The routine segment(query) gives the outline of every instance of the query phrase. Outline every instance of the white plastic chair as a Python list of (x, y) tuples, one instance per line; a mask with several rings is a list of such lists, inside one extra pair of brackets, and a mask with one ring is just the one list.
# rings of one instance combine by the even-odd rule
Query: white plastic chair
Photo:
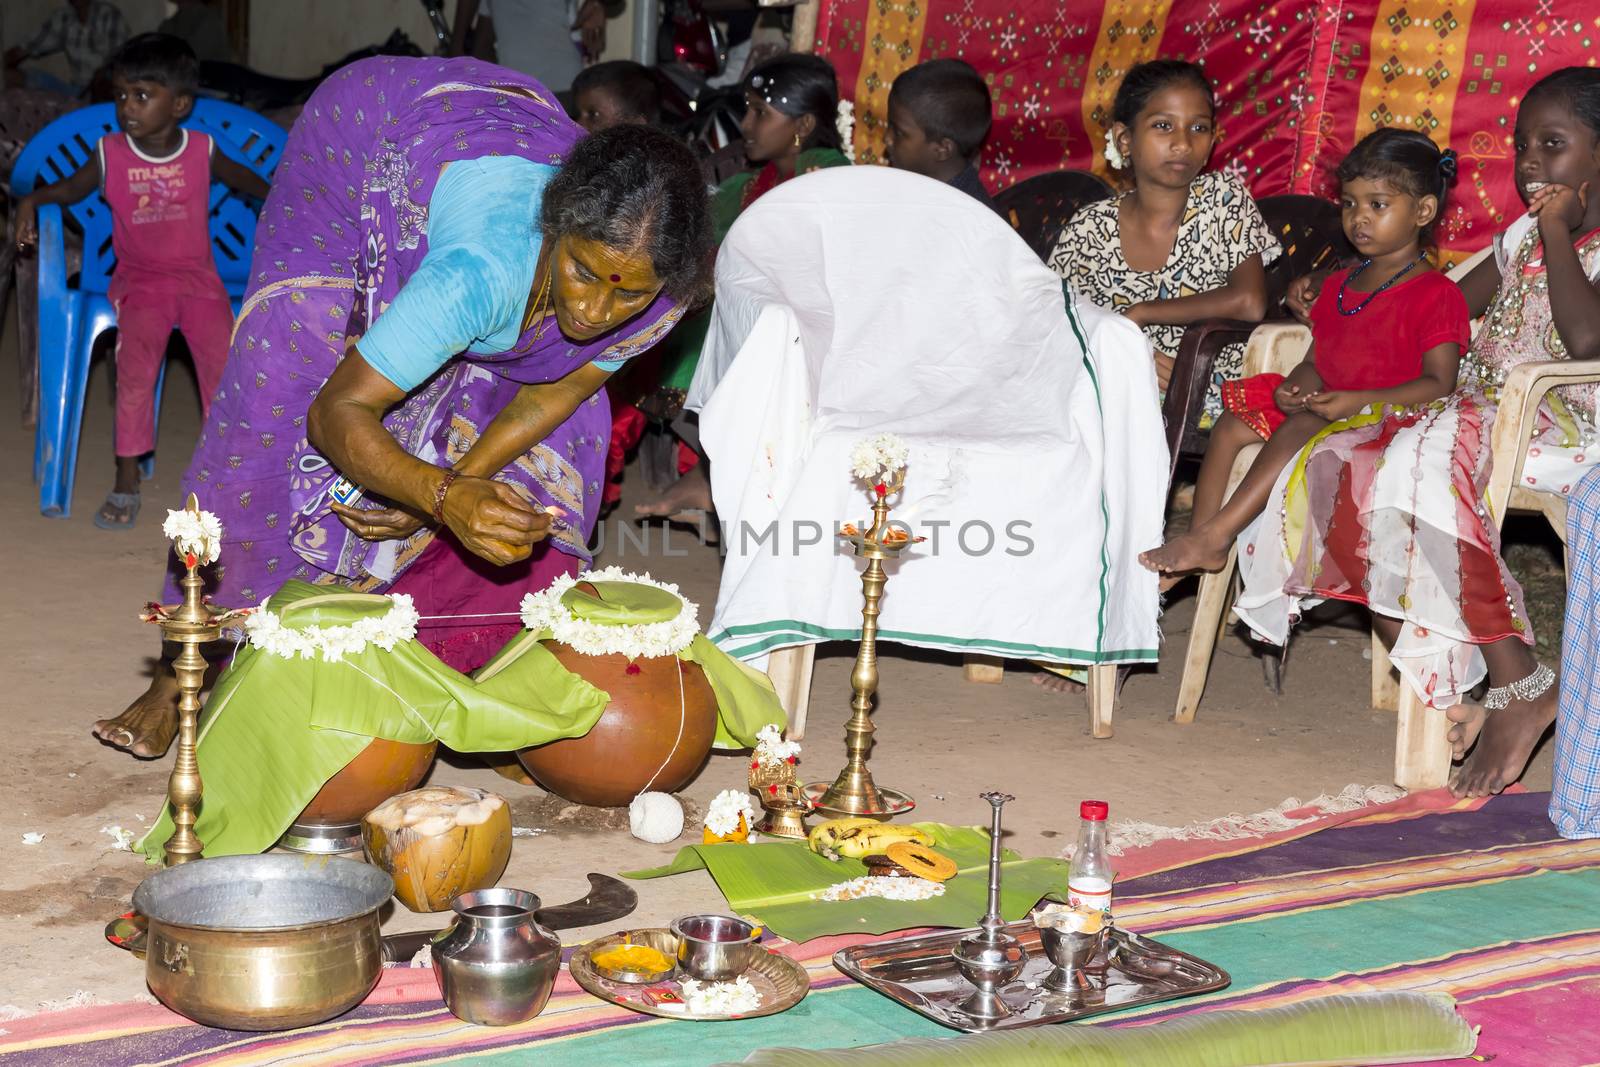
[[(1542, 513), (1565, 541), (1566, 498), (1520, 487), (1520, 476), (1540, 402), (1550, 389), (1560, 385), (1600, 381), (1600, 367), (1590, 361), (1548, 361), (1517, 366), (1506, 378), (1492, 435), (1493, 467), (1486, 497), (1491, 513), (1499, 524), (1509, 509)], [(1410, 790), (1434, 789), (1448, 783), (1451, 755), (1444, 722), (1411, 687), (1402, 685), (1376, 632), (1371, 638), (1371, 701), (1373, 708), (1398, 711), (1394, 782)], [(1231, 550), (1223, 570), (1201, 578), (1174, 719), (1183, 725), (1194, 721), (1205, 687), (1216, 642), (1229, 626), (1232, 599), (1236, 594), (1236, 550)], [(1302, 325), (1273, 324), (1260, 327), (1251, 336), (1244, 358), (1244, 375), (1272, 372), (1287, 374), (1303, 357), (1310, 343), (1310, 331)], [(1231, 469), (1227, 495), (1233, 494), (1261, 446), (1244, 448)], [(1450, 277), (1458, 281), (1492, 251), (1485, 248), (1450, 271)]]

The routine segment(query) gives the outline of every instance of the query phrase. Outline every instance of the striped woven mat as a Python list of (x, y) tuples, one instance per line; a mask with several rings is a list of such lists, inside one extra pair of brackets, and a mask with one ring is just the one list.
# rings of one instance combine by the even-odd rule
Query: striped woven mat
[[(1506, 1064), (1575, 1067), (1600, 1061), (1600, 842), (1562, 842), (1545, 819), (1546, 794), (1521, 793), (1482, 802), (1456, 802), (1436, 794), (1316, 822), (1264, 842), (1169, 843), (1121, 858), (1118, 921), (1223, 966), (1233, 974), (1233, 987), (1209, 997), (1107, 1018), (1101, 1025), (1119, 1025), (1215, 1008), (1268, 1006), (1344, 991), (1441, 990), (1455, 995), (1467, 1020), (1483, 1028), (1478, 1053)], [(340, 1020), (290, 1034), (248, 1035), (196, 1027), (155, 1006), (137, 1004), (77, 1009), (7, 1023), (0, 1039), (0, 1063), (125, 1065), (412, 1064), (451, 1062), (485, 1065), (538, 1063), (578, 1067), (631, 1063), (686, 1067), (735, 1061), (759, 1047), (852, 1045), (948, 1032), (839, 975), (829, 963), (834, 950), (861, 938), (831, 938), (785, 947), (811, 974), (811, 993), (798, 1007), (778, 1017), (729, 1023), (690, 1023), (653, 1019), (598, 1001), (577, 988), (564, 973), (544, 1014), (524, 1026), (492, 1030), (463, 1024), (444, 1011), (429, 971), (392, 968), (368, 1002)]]

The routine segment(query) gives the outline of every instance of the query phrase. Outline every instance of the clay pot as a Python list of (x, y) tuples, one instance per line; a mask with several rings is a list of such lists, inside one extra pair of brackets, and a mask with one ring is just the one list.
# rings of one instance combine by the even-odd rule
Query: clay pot
[[(645, 788), (670, 793), (689, 783), (707, 759), (715, 736), (718, 712), (715, 694), (699, 666), (672, 656), (628, 660), (624, 655), (587, 656), (558, 641), (542, 642), (564, 667), (609, 694), (612, 700), (588, 734), (521, 750), (517, 758), (543, 788), (575, 803), (601, 807), (623, 807)], [(681, 715), (679, 674), (682, 680)]]
[(357, 824), (368, 811), (395, 795), (412, 789), (425, 777), (433, 761), (438, 742), (413, 745), (375, 737), (371, 743), (325, 784), (294, 822), (297, 827), (307, 827)]
[(393, 877), (395, 898), (413, 912), (436, 912), (450, 909), (453, 899), (465, 893), (493, 887), (504, 872), (512, 850), (512, 827), (509, 806), (501, 796), (480, 789), (457, 787), (429, 787), (399, 794), (378, 806), (362, 820), (362, 837), (367, 860)]

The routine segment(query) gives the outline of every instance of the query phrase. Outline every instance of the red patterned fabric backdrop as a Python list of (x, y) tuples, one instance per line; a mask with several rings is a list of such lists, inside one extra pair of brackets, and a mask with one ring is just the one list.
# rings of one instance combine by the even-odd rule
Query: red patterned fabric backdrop
[(887, 89), (897, 73), (927, 58), (961, 57), (987, 76), (994, 97), (995, 126), (983, 155), (982, 176), (996, 190), (1042, 171), (1064, 167), (1108, 172), (1102, 153), (1110, 103), (1123, 72), (1138, 61), (1178, 56), (1203, 63), (1218, 91), (1220, 141), (1212, 164), (1239, 172), (1258, 196), (1297, 191), (1332, 196), (1336, 164), (1355, 141), (1378, 126), (1406, 124), (1459, 152), (1462, 172), (1438, 239), (1452, 259), (1478, 249), (1520, 208), (1511, 175), (1510, 133), (1520, 95), (1540, 77), (1560, 67), (1600, 61), (1600, 6), (1593, 0), (1282, 0), (1104, 0), (822, 0), (816, 50), (836, 64), (844, 93), (856, 101), (858, 160), (880, 160)]

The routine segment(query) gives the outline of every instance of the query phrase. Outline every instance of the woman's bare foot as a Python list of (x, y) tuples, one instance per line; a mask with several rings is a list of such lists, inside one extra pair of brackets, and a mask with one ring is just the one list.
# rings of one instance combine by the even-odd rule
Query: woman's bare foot
[(1482, 705), (1463, 701), (1445, 710), (1446, 717), (1452, 724), (1447, 731), (1447, 737), (1452, 747), (1452, 760), (1462, 761), (1475, 742), (1483, 726), (1488, 712)]
[(114, 718), (96, 722), (92, 732), (99, 739), (110, 746), (124, 750), (141, 759), (157, 759), (163, 756), (170, 746), (177, 732), (177, 707), (179, 692), (176, 680), (168, 670), (159, 668), (148, 689), (133, 701), (125, 711)]
[(1199, 571), (1218, 572), (1226, 565), (1231, 538), (1222, 531), (1213, 529), (1215, 524), (1209, 523), (1169, 541), (1159, 547), (1140, 554), (1138, 561), (1148, 569), (1170, 575), (1183, 575)]
[(1452, 779), (1449, 789), (1458, 797), (1480, 797), (1499, 793), (1521, 777), (1536, 745), (1555, 721), (1560, 686), (1553, 685), (1535, 701), (1513, 700), (1507, 707), (1486, 714), (1470, 757)]
[(640, 517), (666, 518), (670, 521), (694, 524), (714, 509), (709, 482), (703, 467), (697, 466), (682, 476), (671, 486), (651, 499), (634, 507), (635, 514)]

